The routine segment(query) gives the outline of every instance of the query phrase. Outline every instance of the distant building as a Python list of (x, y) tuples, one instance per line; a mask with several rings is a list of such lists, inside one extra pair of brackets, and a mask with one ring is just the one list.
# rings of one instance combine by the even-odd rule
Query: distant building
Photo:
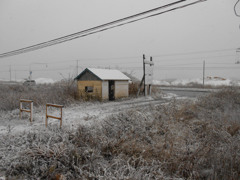
[(114, 100), (119, 98), (128, 97), (129, 95), (128, 88), (129, 90), (129, 82), (130, 78), (118, 70), (104, 69), (86, 68), (85, 70), (78, 75), (75, 79), (78, 83), (78, 92), (80, 97), (92, 98), (96, 98), (102, 100)]

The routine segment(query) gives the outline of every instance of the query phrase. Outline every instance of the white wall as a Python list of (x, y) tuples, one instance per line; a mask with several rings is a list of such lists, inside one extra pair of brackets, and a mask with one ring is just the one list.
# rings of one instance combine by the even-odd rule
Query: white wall
[(129, 95), (129, 89), (128, 91), (129, 87), (129, 82), (127, 81), (115, 81), (115, 98), (128, 97)]
[(108, 99), (109, 98), (108, 93), (108, 81), (102, 81), (102, 99)]

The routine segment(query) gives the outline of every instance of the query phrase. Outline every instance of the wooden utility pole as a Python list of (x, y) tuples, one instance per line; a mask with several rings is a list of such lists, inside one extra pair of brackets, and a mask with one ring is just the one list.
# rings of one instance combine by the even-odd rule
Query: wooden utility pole
[(12, 80), (11, 73), (12, 75), (11, 68), (11, 64), (9, 68), (10, 76), (10, 81), (12, 81)]
[[(145, 67), (147, 63), (148, 64), (151, 66), (155, 64), (152, 62), (152, 58), (151, 56), (150, 61), (146, 61), (145, 59), (145, 55), (143, 53), (143, 77), (140, 83), (139, 88), (137, 93), (137, 97), (138, 96), (141, 90), (142, 85), (142, 83), (144, 87), (143, 88), (143, 92), (145, 97), (148, 91), (150, 95), (151, 91), (151, 86), (150, 83), (148, 88), (148, 86), (146, 87), (146, 71)], [(152, 76), (152, 73), (151, 74)], [(147, 82), (148, 83), (150, 82)]]
[[(150, 83), (149, 86), (149, 90), (148, 88), (149, 94), (151, 97), (151, 87), (152, 87)], [(152, 57), (150, 57), (150, 62), (152, 62)], [(153, 64), (150, 64), (151, 67)]]
[(144, 86), (143, 93), (144, 91), (144, 96), (146, 96), (145, 89), (145, 55), (143, 53), (143, 80)]
[(76, 66), (77, 72), (77, 77), (78, 75), (78, 60), (76, 60), (77, 62), (77, 68)]
[(203, 87), (204, 89), (205, 81), (205, 61), (203, 61)]
[(239, 47), (236, 51), (236, 60), (235, 64), (240, 64), (240, 49)]

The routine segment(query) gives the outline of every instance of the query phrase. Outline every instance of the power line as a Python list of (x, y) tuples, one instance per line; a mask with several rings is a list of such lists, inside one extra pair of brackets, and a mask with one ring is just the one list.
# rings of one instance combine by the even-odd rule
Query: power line
[(168, 56), (172, 59), (165, 58), (167, 59), (159, 59), (159, 57), (154, 57), (155, 59), (155, 61), (162, 62), (171, 61), (171, 62), (175, 61), (184, 60), (200, 60), (204, 58), (205, 59), (212, 59), (219, 58), (232, 57), (236, 57), (236, 55), (220, 55), (222, 56), (218, 55), (220, 56), (212, 56), (196, 57), (190, 57), (176, 58)]
[[(190, 57), (192, 58), (187, 58), (175, 59), (177, 58), (164, 60), (156, 58), (156, 62), (158, 60), (158, 62), (155, 63), (159, 65), (163, 63), (165, 67), (166, 65), (167, 64), (162, 62), (167, 61), (170, 63), (172, 63), (176, 61), (177, 60), (183, 60), (181, 59), (187, 60), (187, 59), (191, 60), (198, 59), (203, 59), (201, 58), (196, 58)], [(204, 56), (205, 59), (213, 58), (230, 57), (235, 57), (235, 55), (224, 55), (222, 56)], [(126, 57), (116, 57), (114, 58), (96, 58), (96, 60), (106, 60), (106, 64), (108, 60), (117, 59), (121, 59)], [(65, 61), (60, 61), (48, 63), (40, 63), (43, 64), (57, 64), (61, 63), (72, 62), (77, 61), (75, 60), (67, 61), (67, 60)], [(177, 66), (188, 65), (199, 64), (203, 64), (201, 63), (195, 63), (189, 62), (191, 63), (187, 63), (181, 64), (183, 63), (178, 64), (168, 65), (169, 66)], [(221, 64), (225, 64), (225, 65), (229, 64), (229, 65), (233, 63), (229, 62), (224, 63), (226, 62), (220, 62), (218, 63), (207, 63), (209, 64), (216, 65)], [(126, 61), (128, 62), (124, 62), (124, 64), (135, 64), (140, 63), (137, 61)], [(122, 61), (120, 62), (111, 62), (112, 66), (113, 64), (118, 65), (123, 63)], [(14, 67), (16, 66), (20, 66), (29, 67), (30, 65), (15, 64)], [(82, 64), (80, 65), (86, 67), (89, 65), (87, 64)], [(19, 71), (30, 71), (28, 70), (16, 70)], [(140, 58), (136, 56), (136, 59)], [(95, 59), (93, 58), (89, 58), (93, 60)], [(39, 62), (34, 62), (36, 63), (31, 63), (34, 64)], [(51, 69), (48, 70), (51, 71)], [(217, 49), (216, 51), (218, 51)], [(161, 60), (160, 62), (159, 60)], [(101, 64), (103, 64), (102, 62)], [(59, 70), (61, 70), (60, 68)], [(36, 71), (35, 69), (34, 71)], [(7, 70), (6, 72), (8, 72)]]
[[(122, 60), (132, 59), (136, 59), (138, 61), (131, 61), (123, 62), (129, 64), (130, 63), (136, 63), (140, 62), (138, 60), (142, 57), (138, 56), (133, 56), (131, 57), (109, 57), (103, 58), (105, 57), (97, 58), (78, 58), (78, 60), (85, 61), (95, 61), (97, 60), (101, 62), (105, 61), (109, 61), (117, 59)], [(157, 58), (157, 57), (161, 57), (161, 55), (158, 56), (154, 56), (156, 61), (161, 61), (184, 60), (191, 60), (202, 59), (203, 57), (190, 57), (184, 58), (186, 57), (180, 58), (178, 58), (170, 57), (175, 59), (167, 59), (165, 60)], [(232, 57), (236, 57), (236, 55), (220, 55), (216, 56), (204, 56), (205, 59), (206, 58), (215, 58)], [(48, 63), (48, 64), (52, 64), (63, 63), (69, 62), (69, 60), (64, 60), (66, 61), (57, 61)], [(111, 62), (111, 64), (121, 64), (122, 62)], [(216, 52), (220, 52), (222, 50), (215, 50)], [(200, 51), (203, 53), (208, 52), (206, 51)], [(174, 52), (172, 56), (175, 56), (175, 54)], [(70, 60), (75, 62), (77, 60)], [(171, 56), (171, 54), (168, 55)], [(191, 52), (190, 53), (191, 55)]]
[[(41, 43), (23, 48), (16, 50), (0, 54), (0, 58), (12, 56), (32, 51), (44, 48), (50, 46), (73, 40), (79, 38), (94, 34), (100, 32), (104, 31), (121, 26), (135, 22), (145, 19), (160, 15), (169, 12), (189, 6), (202, 2), (206, 1), (208, 0), (199, 0), (195, 2), (187, 4), (177, 7), (158, 13), (157, 13), (143, 17), (133, 20), (132, 20), (131, 19), (148, 14), (158, 10), (167, 8), (180, 3), (187, 1), (188, 0), (181, 0), (159, 7), (130, 16), (114, 21), (98, 26), (85, 30), (72, 34), (55, 39)], [(111, 26), (115, 24), (119, 24), (114, 26)], [(128, 21), (128, 22), (124, 22), (126, 21)], [(127, 20), (131, 20), (131, 21), (130, 21)]]
[[(166, 5), (156, 8), (140, 13), (130, 16), (120, 19), (104, 24), (88, 29), (75, 33), (65, 36), (55, 39), (41, 43), (27, 47), (12, 51), (5, 53), (2, 55), (7, 54), (5, 55), (11, 54), (15, 55), (19, 53), (23, 52), (23, 53), (27, 51), (40, 49), (49, 46), (54, 45), (59, 43), (64, 42), (71, 40), (91, 34), (90, 32), (93, 32), (99, 29), (104, 28), (117, 23), (122, 23), (120, 22), (124, 21), (140, 16), (153, 12), (157, 10), (165, 8), (185, 1), (187, 0), (182, 0), (180, 1), (179, 1)], [(2, 53), (0, 56), (1, 57)], [(84, 34), (86, 35), (83, 35)]]
[(234, 11), (236, 16), (239, 17), (240, 17), (240, 14), (238, 14), (236, 8), (238, 4), (240, 1), (240, 0), (237, 0), (237, 1), (234, 6)]
[[(165, 66), (170, 67), (177, 67), (188, 66), (189, 68), (189, 65), (201, 65), (202, 67), (202, 63), (191, 63), (179, 64), (175, 64), (165, 65), (167, 64), (161, 65), (163, 64), (160, 65), (160, 63), (155, 63), (156, 67), (161, 66), (162, 67), (167, 67)], [(206, 63), (209, 65), (233, 65), (233, 63)]]
[[(88, 61), (86, 62), (97, 60), (101, 62), (107, 61), (106, 62), (116, 59), (123, 60), (133, 59), (135, 59), (138, 61), (128, 61), (123, 63), (126, 64), (130, 64), (139, 63), (139, 61), (138, 60), (142, 57), (140, 56), (133, 56), (129, 57), (109, 57), (103, 58), (105, 57), (97, 58), (75, 58), (82, 61)], [(183, 60), (199, 60), (203, 58), (204, 57), (195, 57), (179, 58), (169, 57), (175, 59), (160, 59), (156, 57), (155, 59), (156, 63), (161, 63), (167, 61), (174, 62), (172, 61)], [(76, 62), (76, 60), (66, 60), (62, 61), (57, 61), (51, 62), (47, 61), (47, 62), (43, 61), (40, 63), (44, 63), (49, 65), (52, 64), (58, 64), (63, 63)], [(215, 58), (232, 57), (236, 57), (236, 55), (220, 55), (218, 56), (204, 56), (205, 59)], [(29, 67), (29, 63), (28, 65), (17, 64), (12, 65), (15, 66), (20, 66)], [(122, 64), (122, 62), (111, 62), (111, 64)], [(81, 65), (83, 65), (87, 66), (87, 63), (85, 63)], [(223, 64), (221, 63), (213, 63), (216, 64)], [(222, 51), (220, 50), (213, 50), (216, 51)], [(176, 53), (173, 53), (173, 57), (174, 55)], [(206, 51), (201, 51), (204, 52)], [(39, 62), (34, 62), (37, 63)], [(225, 63), (228, 64), (230, 63)], [(200, 64), (202, 64), (201, 62)], [(170, 54), (169, 55), (170, 57)]]
[[(181, 69), (190, 68), (188, 69), (195, 68), (202, 68), (202, 66), (155, 66), (160, 68), (156, 68), (159, 69), (169, 68), (176, 69)], [(221, 66), (220, 67), (214, 66), (209, 66), (205, 68), (207, 68), (220, 69), (218, 68), (222, 69), (223, 68), (227, 68), (240, 69), (240, 67), (232, 66), (223, 66), (225, 67)]]
[[(202, 69), (202, 66), (186, 66), (189, 65), (201, 65), (201, 63), (189, 63), (191, 64), (187, 64), (171, 65), (164, 65), (158, 66), (160, 65), (154, 65), (156, 66), (155, 71), (160, 70), (195, 70)], [(40, 70), (42, 69), (35, 69), (31, 71), (38, 72), (42, 72), (57, 71), (70, 70), (73, 68), (69, 67), (64, 67), (66, 68), (55, 68)], [(218, 66), (220, 67), (214, 66), (207, 66), (206, 69), (240, 69), (240, 67), (232, 66)], [(121, 66), (117, 68), (124, 69), (130, 69), (141, 70), (142, 68), (142, 66), (126, 67)], [(208, 65), (215, 65), (219, 64), (226, 65), (232, 65), (228, 63), (208, 63)], [(30, 70), (16, 70), (16, 69), (13, 71), (18, 72), (27, 72)], [(9, 71), (0, 71), (0, 73), (9, 73)], [(96, 67), (95, 65), (94, 67)]]
[(159, 57), (174, 56), (186, 55), (195, 54), (199, 54), (208, 53), (223, 52), (236, 50), (236, 47), (235, 49), (233, 48), (229, 49), (214, 50), (199, 51), (188, 52), (184, 53), (174, 53), (164, 54), (158, 55), (154, 55), (154, 57)]
[[(101, 60), (106, 61), (117, 60), (117, 59), (121, 60), (132, 59), (136, 59), (138, 60), (142, 57), (140, 56), (131, 56), (127, 57), (107, 57), (85, 58), (76, 58), (80, 61), (92, 61)], [(166, 54), (157, 55), (153, 56), (156, 58), (158, 57), (171, 56), (177, 56), (177, 54), (179, 55), (178, 56), (185, 54), (183, 55), (189, 55), (193, 54), (197, 52), (198, 54), (210, 52), (211, 51), (199, 51), (183, 53), (179, 53)], [(204, 58), (210, 58), (227, 57), (234, 57), (237, 55), (219, 55), (217, 56), (204, 56)], [(64, 63), (69, 62), (69, 60), (66, 60), (64, 61), (47, 62), (45, 62), (49, 64)], [(223, 49), (221, 50), (212, 50), (211, 52), (222, 52), (227, 51), (234, 50), (236, 49)], [(194, 58), (189, 57), (189, 58), (186, 59), (202, 59), (202, 57)], [(133, 63), (139, 61), (130, 61)], [(74, 62), (77, 60), (71, 60), (70, 61)], [(187, 58), (183, 58), (181, 59), (185, 59)], [(178, 59), (180, 59), (179, 57)], [(175, 58), (174, 60), (176, 60)], [(129, 60), (128, 62), (130, 62)]]
[[(167, 64), (162, 62), (167, 61), (170, 63), (174, 63), (173, 62), (180, 59), (173, 59), (169, 60), (169, 59), (167, 60), (163, 60), (156, 62), (156, 66), (158, 64), (162, 66), (167, 66), (165, 65)], [(166, 65), (168, 66), (174, 67), (175, 66), (192, 65), (199, 64), (203, 64), (201, 63), (195, 63), (189, 62), (191, 63), (187, 63), (181, 64), (183, 63), (174, 64)], [(205, 56), (204, 58), (206, 59), (220, 57), (235, 57), (235, 55), (226, 55), (224, 56)], [(229, 62), (227, 63), (221, 62), (217, 63), (209, 63), (207, 64), (216, 65), (222, 64), (226, 65), (230, 65), (233, 63)], [(128, 61), (123, 63), (126, 64), (137, 64), (140, 62), (136, 61)], [(69, 62), (70, 61), (57, 61), (59, 62), (46, 63), (49, 64), (56, 64)], [(122, 64), (123, 62), (111, 62), (111, 65), (116, 64), (114, 65), (118, 65), (117, 66)], [(81, 67), (88, 67), (88, 65), (86, 64), (81, 64)], [(201, 58), (187, 58), (188, 59), (190, 60), (197, 59), (203, 59)], [(23, 66), (28, 67), (31, 65), (13, 65), (16, 66)], [(48, 71), (55, 70), (55, 69), (45, 69), (45, 71)], [(17, 71), (30, 71), (28, 70), (18, 70), (14, 69)], [(38, 71), (40, 70), (34, 69), (31, 71)], [(73, 62), (77, 60), (75, 60), (71, 60), (70, 62)], [(111, 58), (110, 58), (106, 61), (111, 60)], [(101, 58), (101, 60), (104, 60), (104, 58)], [(56, 69), (58, 70), (64, 70), (62, 69)], [(186, 60), (186, 58), (185, 57), (184, 60)], [(7, 72), (9, 71), (5, 71), (3, 72)], [(116, 59), (118, 59), (117, 56)], [(123, 58), (125, 57), (120, 57)], [(105, 63), (100, 63), (103, 64)], [(120, 65), (119, 68), (121, 67)], [(36, 61), (35, 63), (37, 63)], [(66, 69), (65, 67), (64, 69)]]

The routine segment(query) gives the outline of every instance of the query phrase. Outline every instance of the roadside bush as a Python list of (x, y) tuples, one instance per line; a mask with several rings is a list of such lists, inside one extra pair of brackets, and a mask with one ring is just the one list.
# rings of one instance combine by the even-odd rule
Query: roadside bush
[(240, 109), (238, 89), (227, 89), (201, 98), (195, 102), (190, 101), (173, 99), (170, 103), (153, 106), (147, 106), (144, 108), (136, 108), (110, 116), (103, 121), (92, 126), (80, 126), (76, 132), (69, 131), (65, 129), (60, 130), (52, 128), (42, 131), (31, 133), (27, 133), (14, 137), (8, 136), (0, 137), (2, 144), (0, 144), (1, 154), (0, 170), (6, 171), (9, 176), (23, 176), (28, 179), (112, 179), (231, 179), (236, 180), (240, 178), (240, 170), (239, 166), (240, 158), (240, 122), (239, 117)]
[(239, 88), (233, 87), (229, 88), (226, 88), (218, 92), (210, 94), (209, 96), (200, 98), (200, 102), (198, 104), (206, 109), (212, 110), (217, 109), (224, 111), (225, 110), (229, 108), (231, 109), (234, 108), (234, 109), (237, 108), (237, 110), (240, 106), (240, 92)]
[(80, 99), (84, 101), (101, 101), (102, 99), (102, 98), (99, 92), (96, 90), (98, 92), (93, 93), (89, 92), (91, 93), (83, 91), (79, 91), (79, 95), (78, 97), (79, 101)]
[(46, 104), (47, 103), (51, 103), (65, 105), (69, 105), (75, 101), (76, 97), (76, 86), (73, 85), (75, 84), (68, 84), (65, 82), (60, 82), (62, 83), (48, 84), (43, 84), (34, 86), (12, 85), (5, 85), (0, 86), (0, 98), (1, 100), (0, 105), (0, 109), (6, 111), (13, 110), (19, 108), (19, 100), (22, 99), (29, 99), (34, 101), (34, 106), (42, 106)]
[(133, 83), (129, 83), (129, 96), (137, 96), (138, 89), (139, 87), (139, 83), (135, 83), (137, 82)]
[[(46, 131), (42, 132), (28, 133), (23, 136), (13, 138), (8, 136), (3, 137), (5, 148), (11, 144), (14, 145), (15, 152), (9, 151), (6, 159), (2, 152), (2, 160), (0, 164), (0, 171), (6, 171), (9, 178), (14, 177), (28, 179), (107, 179), (150, 179), (154, 178), (161, 179), (165, 177), (163, 172), (161, 170), (161, 163), (157, 161), (149, 162), (146, 161), (142, 158), (129, 157), (119, 154), (110, 159), (102, 151), (102, 147), (104, 147), (106, 143), (104, 134), (97, 128), (93, 128), (79, 127), (78, 131), (75, 133), (65, 130), (52, 129), (50, 128)], [(13, 155), (18, 150), (20, 151), (17, 156), (10, 157), (9, 153)], [(3, 145), (0, 145), (2, 149)]]

